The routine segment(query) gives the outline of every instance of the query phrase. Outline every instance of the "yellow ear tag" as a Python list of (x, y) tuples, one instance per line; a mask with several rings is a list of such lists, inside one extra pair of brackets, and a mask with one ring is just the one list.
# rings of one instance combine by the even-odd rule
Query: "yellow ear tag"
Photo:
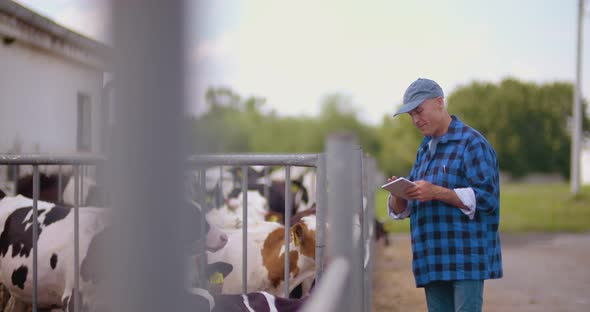
[(223, 273), (222, 275), (220, 272), (216, 272), (212, 274), (209, 280), (210, 283), (213, 284), (222, 284), (224, 281)]
[(300, 246), (301, 244), (299, 237), (292, 231), (293, 239), (294, 237), (294, 242), (295, 246)]
[(300, 188), (296, 185), (292, 185), (291, 187), (291, 191), (292, 193), (296, 193), (299, 189)]
[(268, 221), (271, 222), (278, 222), (278, 217), (274, 215), (273, 215), (269, 217)]

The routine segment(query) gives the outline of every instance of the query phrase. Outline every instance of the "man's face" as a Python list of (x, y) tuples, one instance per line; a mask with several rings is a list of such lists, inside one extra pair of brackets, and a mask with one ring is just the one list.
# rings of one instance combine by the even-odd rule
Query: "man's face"
[(441, 96), (437, 98), (429, 99), (425, 101), (417, 107), (408, 113), (412, 119), (413, 124), (421, 131), (424, 136), (437, 136), (443, 134), (445, 129), (441, 129), (442, 120), (443, 114), (441, 114), (444, 105)]

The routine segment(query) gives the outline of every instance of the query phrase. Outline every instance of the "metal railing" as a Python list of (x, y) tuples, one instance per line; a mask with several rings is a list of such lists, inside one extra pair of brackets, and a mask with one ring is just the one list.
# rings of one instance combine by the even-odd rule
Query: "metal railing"
[[(75, 201), (73, 206), (74, 216), (74, 293), (78, 294), (72, 298), (74, 303), (75, 311), (80, 311), (79, 280), (80, 271), (79, 264), (79, 211), (82, 194), (80, 191), (81, 174), (86, 170), (80, 169), (86, 166), (100, 164), (104, 159), (98, 156), (67, 155), (57, 156), (29, 154), (30, 155), (18, 155), (12, 154), (0, 155), (0, 165), (31, 165), (33, 174), (33, 220), (38, 220), (38, 204), (40, 189), (40, 178), (39, 165), (72, 165), (75, 191), (74, 196)], [(34, 221), (32, 234), (33, 246), (32, 259), (33, 271), (33, 311), (37, 311), (38, 297), (38, 240), (39, 226), (38, 222)], [(58, 194), (62, 193), (61, 173), (58, 185)], [(15, 192), (19, 191), (15, 187)], [(18, 180), (18, 174), (15, 179)]]
[[(338, 303), (340, 307), (332, 306), (332, 311), (371, 311), (372, 242), (373, 196), (374, 185), (368, 182), (375, 171), (374, 160), (362, 156), (362, 149), (350, 142), (337, 139), (327, 141), (327, 152), (323, 154), (280, 154), (206, 155), (191, 156), (188, 160), (189, 167), (200, 171), (200, 185), (204, 187), (205, 167), (212, 166), (242, 166), (243, 219), (242, 224), (243, 245), (242, 252), (242, 292), (247, 293), (247, 253), (248, 207), (247, 202), (248, 166), (285, 166), (285, 207), (291, 207), (291, 166), (316, 167), (316, 282), (319, 292), (326, 288), (323, 284), (333, 284), (331, 276), (338, 276), (337, 279), (351, 283), (355, 289), (343, 287), (341, 292), (330, 291), (328, 295), (319, 295), (314, 297), (337, 296), (339, 300), (326, 300)], [(75, 311), (80, 311), (79, 288), (79, 209), (83, 198), (80, 186), (82, 174), (87, 172), (87, 166), (96, 166), (105, 163), (105, 158), (101, 156), (77, 155), (0, 155), (0, 165), (33, 165), (33, 217), (36, 221), (38, 215), (39, 183), (39, 165), (72, 165), (75, 189), (74, 222), (74, 290), (77, 295), (73, 299)], [(38, 286), (37, 257), (38, 223), (33, 221), (33, 311), (37, 311)], [(345, 264), (335, 265), (339, 274), (328, 274), (326, 283), (322, 283), (326, 259), (338, 259)], [(285, 209), (285, 255), (289, 254), (290, 220), (290, 209)], [(289, 257), (285, 257), (285, 297), (289, 297)], [(354, 214), (359, 216), (360, 236), (355, 237), (350, 229), (354, 228), (353, 219)], [(330, 223), (330, 234), (326, 235), (326, 223)], [(61, 178), (57, 192), (62, 193)], [(199, 198), (204, 201), (205, 196), (199, 191)], [(330, 236), (330, 244), (326, 243), (326, 236)], [(329, 249), (328, 256), (325, 249), (327, 245)], [(199, 222), (205, 222), (204, 216)], [(354, 239), (358, 242), (350, 244)]]
[[(248, 206), (247, 202), (248, 184), (248, 166), (285, 166), (285, 215), (284, 219), (285, 255), (289, 254), (289, 247), (291, 209), (287, 208), (292, 206), (291, 185), (291, 166), (311, 167), (316, 168), (319, 181), (325, 181), (326, 174), (324, 156), (323, 154), (284, 154), (278, 155), (244, 154), (242, 155), (213, 155), (193, 156), (189, 158), (190, 165), (195, 166), (200, 169), (200, 176), (203, 177), (205, 172), (202, 166), (242, 166), (242, 184), (241, 182), (243, 201), (242, 232), (242, 292), (247, 294), (247, 264)], [(320, 213), (317, 216), (317, 228), (318, 238), (316, 238), (316, 274), (323, 267), (324, 249), (325, 244), (323, 240), (325, 229), (325, 214)], [(316, 193), (318, 197), (316, 201), (316, 211), (323, 211), (325, 208), (325, 184), (320, 182), (316, 184)], [(290, 292), (289, 277), (290, 257), (286, 256), (284, 264), (285, 297), (289, 297)], [(202, 194), (204, 193), (201, 189), (198, 193)], [(204, 182), (200, 185), (204, 187)]]

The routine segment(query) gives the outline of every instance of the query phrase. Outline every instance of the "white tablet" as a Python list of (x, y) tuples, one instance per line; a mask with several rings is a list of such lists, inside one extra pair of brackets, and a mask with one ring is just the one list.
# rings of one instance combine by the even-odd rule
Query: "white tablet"
[(397, 179), (387, 183), (380, 187), (388, 191), (393, 195), (397, 197), (402, 197), (400, 198), (408, 199), (405, 194), (405, 190), (410, 187), (416, 185), (415, 183), (410, 181), (403, 177), (401, 177)]

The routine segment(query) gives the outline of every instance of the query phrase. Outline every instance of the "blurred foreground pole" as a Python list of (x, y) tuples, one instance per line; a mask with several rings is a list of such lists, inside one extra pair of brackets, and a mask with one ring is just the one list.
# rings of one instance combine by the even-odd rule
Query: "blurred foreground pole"
[(110, 246), (107, 257), (109, 282), (105, 291), (113, 311), (190, 311), (184, 293), (183, 267), (186, 248), (188, 221), (196, 225), (199, 220), (187, 220), (183, 203), (182, 173), (186, 158), (183, 148), (184, 68), (183, 42), (184, 12), (184, 2), (178, 0), (162, 1), (158, 0), (124, 1), (112, 1), (114, 49), (115, 120), (108, 173), (108, 186), (112, 199), (113, 217)]
[[(338, 133), (329, 136), (326, 143), (327, 161), (328, 196), (328, 241), (327, 245), (328, 259), (343, 258), (353, 270), (343, 281), (345, 286), (337, 305), (332, 311), (361, 311), (360, 305), (361, 303), (359, 289), (350, 286), (356, 276), (353, 266), (358, 264), (357, 258), (360, 253), (356, 252), (354, 247), (359, 245), (354, 243), (353, 216), (358, 209), (361, 200), (360, 179), (360, 171), (356, 167), (361, 163), (357, 159), (360, 155), (354, 136), (350, 134)], [(322, 282), (329, 282), (323, 278)], [(330, 262), (326, 267), (330, 268)]]
[(576, 79), (574, 89), (573, 118), (572, 128), (571, 173), (571, 193), (574, 195), (578, 194), (580, 186), (580, 156), (582, 140), (581, 136), (582, 132), (581, 98), (581, 63), (582, 41), (582, 21), (584, 9), (584, 0), (578, 0), (577, 40), (576, 61)]

